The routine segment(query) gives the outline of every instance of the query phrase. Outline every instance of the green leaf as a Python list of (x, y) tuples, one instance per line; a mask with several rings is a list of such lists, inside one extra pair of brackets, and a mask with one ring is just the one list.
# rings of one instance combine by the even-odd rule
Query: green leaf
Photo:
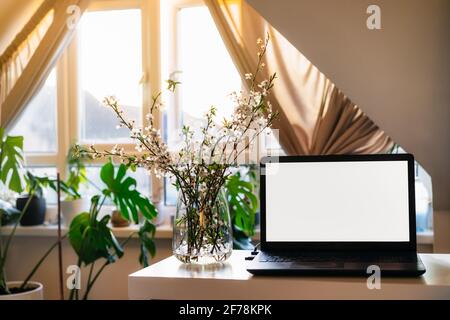
[(140, 251), (139, 262), (143, 267), (147, 267), (149, 264), (149, 260), (148, 253), (152, 257), (154, 257), (156, 253), (156, 247), (154, 241), (153, 241), (156, 229), (156, 228), (152, 223), (147, 220), (145, 220), (144, 224), (139, 228), (138, 234), (140, 241)]
[(23, 136), (7, 136), (4, 140), (4, 129), (0, 128), (1, 147), (0, 154), (0, 163), (1, 167), (0, 178), (3, 183), (8, 186), (11, 190), (19, 193), (23, 191), (24, 187), (23, 174), (22, 176), (23, 160)]
[(98, 205), (99, 197), (97, 196), (92, 198), (91, 207), (90, 212), (84, 212), (78, 215), (73, 219), (69, 229), (68, 235), (72, 247), (77, 254), (81, 262), (88, 265), (99, 259), (104, 258), (110, 263), (112, 263), (123, 256), (123, 250), (108, 225), (111, 216), (106, 216), (99, 220), (96, 219), (97, 213), (99, 209)]
[(121, 164), (117, 170), (117, 174), (115, 174), (115, 169), (113, 163), (109, 162), (102, 167), (100, 175), (107, 188), (102, 192), (106, 195), (110, 196), (115, 204), (119, 208), (121, 213), (124, 218), (135, 223), (139, 223), (139, 212), (147, 219), (153, 219), (157, 214), (157, 208), (152, 204), (148, 198), (144, 196), (136, 189), (137, 183), (135, 179), (127, 175), (127, 165)]
[(114, 167), (113, 163), (109, 161), (104, 165), (102, 167), (100, 173), (101, 180), (108, 186), (113, 185), (114, 183)]
[(258, 206), (258, 199), (254, 192), (254, 185), (250, 182), (243, 180), (239, 172), (229, 177), (225, 186), (228, 198), (232, 219), (235, 226), (244, 232), (248, 236), (252, 236), (254, 233), (255, 217)]

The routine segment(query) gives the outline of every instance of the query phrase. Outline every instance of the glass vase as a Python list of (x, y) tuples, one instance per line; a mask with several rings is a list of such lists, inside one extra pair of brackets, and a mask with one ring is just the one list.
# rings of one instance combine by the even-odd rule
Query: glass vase
[(174, 256), (183, 263), (192, 264), (202, 264), (202, 265), (222, 262), (229, 258), (232, 252), (233, 243), (231, 222), (227, 198), (222, 187), (212, 203), (201, 205), (189, 199), (185, 196), (186, 192), (180, 191), (178, 198), (174, 222), (172, 247)]

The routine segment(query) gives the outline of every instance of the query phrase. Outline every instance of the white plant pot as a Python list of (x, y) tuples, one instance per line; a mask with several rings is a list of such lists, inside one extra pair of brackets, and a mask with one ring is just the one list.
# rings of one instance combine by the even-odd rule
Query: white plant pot
[[(29, 281), (27, 285), (35, 287), (34, 289), (21, 293), (12, 294), (8, 295), (0, 295), (0, 300), (42, 300), (44, 299), (43, 294), (43, 286), (41, 283), (37, 282)], [(9, 281), (8, 283), (7, 281), (8, 288), (18, 287), (24, 282), (22, 281)]]
[(89, 199), (75, 199), (77, 200), (73, 200), (67, 201), (68, 200), (61, 201), (61, 209), (63, 221), (66, 226), (70, 226), (70, 224), (74, 217), (80, 213), (89, 211), (90, 203)]

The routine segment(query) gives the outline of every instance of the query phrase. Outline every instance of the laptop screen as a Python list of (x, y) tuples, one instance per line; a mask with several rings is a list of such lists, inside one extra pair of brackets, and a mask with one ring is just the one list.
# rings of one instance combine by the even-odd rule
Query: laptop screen
[(266, 241), (271, 242), (406, 242), (410, 240), (409, 229), (408, 166), (408, 161), (349, 161), (327, 162), (294, 162), (266, 163)]

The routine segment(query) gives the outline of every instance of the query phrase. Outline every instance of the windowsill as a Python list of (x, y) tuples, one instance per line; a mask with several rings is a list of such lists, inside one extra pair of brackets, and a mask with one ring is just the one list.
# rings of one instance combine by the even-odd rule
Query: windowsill
[[(46, 237), (56, 237), (58, 231), (56, 225), (52, 225), (29, 226), (19, 226), (16, 231), (16, 235), (19, 236)], [(167, 222), (156, 227), (155, 239), (172, 239), (173, 231), (172, 226)], [(131, 233), (138, 231), (139, 225), (131, 225), (127, 227), (117, 228), (111, 227), (112, 231), (116, 237), (121, 238), (129, 237)], [(434, 234), (432, 230), (417, 233), (417, 244), (422, 245), (432, 245), (434, 242)], [(6, 226), (1, 228), (7, 235), (12, 230), (12, 226)], [(66, 226), (62, 226), (62, 234), (67, 233), (68, 229)], [(259, 230), (257, 230), (253, 239), (259, 239)], [(137, 235), (132, 236), (137, 238)]]
[(417, 232), (417, 244), (422, 245), (430, 245), (434, 244), (434, 234), (433, 230), (427, 230), (425, 231)]
[[(57, 237), (58, 229), (57, 225), (51, 224), (46, 225), (30, 226), (19, 226), (16, 231), (16, 236), (50, 237)], [(125, 238), (129, 237), (131, 233), (138, 231), (139, 227), (138, 225), (129, 225), (131, 226), (118, 228), (113, 227), (111, 228), (114, 235), (119, 238)], [(155, 235), (156, 239), (172, 239), (172, 227), (168, 224), (163, 224), (157, 227)], [(6, 226), (1, 228), (4, 234), (8, 234), (12, 230), (12, 226)], [(68, 226), (62, 226), (61, 231), (64, 236), (68, 231)], [(137, 238), (137, 235), (132, 236)]]

